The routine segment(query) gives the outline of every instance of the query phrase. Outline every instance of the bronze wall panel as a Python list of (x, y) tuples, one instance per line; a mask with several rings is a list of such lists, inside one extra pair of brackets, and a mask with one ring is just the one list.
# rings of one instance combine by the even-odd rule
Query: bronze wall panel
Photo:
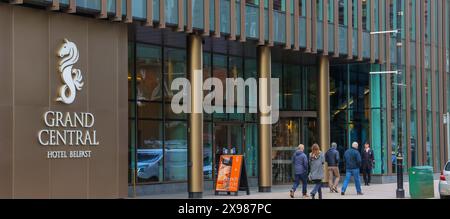
[[(123, 24), (27, 8), (17, 7), (1, 4), (0, 9), (0, 28), (13, 31), (1, 31), (0, 46), (0, 84), (9, 81), (10, 86), (0, 86), (1, 97), (0, 101), (0, 138), (1, 180), (0, 197), (27, 198), (113, 198), (126, 197), (128, 192), (127, 176), (128, 170), (128, 106), (127, 102), (128, 90), (127, 74), (128, 70), (127, 26)], [(46, 129), (42, 115), (48, 110), (66, 112), (89, 112), (95, 115), (95, 124), (93, 129), (97, 131), (100, 146), (40, 146), (37, 138), (39, 130)], [(56, 102), (57, 90), (62, 84), (57, 67), (59, 60), (56, 56), (56, 50), (60, 48), (64, 38), (76, 43), (80, 56), (74, 67), (81, 70), (85, 84), (82, 90), (78, 91), (74, 104), (68, 105)], [(92, 157), (88, 159), (47, 159), (47, 151), (92, 150)], [(12, 147), (3, 147), (8, 144)]]
[[(322, 29), (323, 37), (323, 55), (328, 56), (328, 46), (329, 48), (328, 42), (329, 38), (328, 34), (328, 13), (323, 13), (323, 26), (322, 24), (323, 31)], [(328, 12), (328, 10), (329, 6), (328, 1), (323, 1), (323, 6), (322, 10), (326, 12)]]
[[(383, 34), (379, 34), (378, 37), (378, 60), (379, 64), (384, 64), (384, 56), (385, 40), (384, 42), (385, 37)], [(385, 18), (383, 16), (383, 10), (379, 10), (385, 7), (386, 1), (378, 1), (378, 24), (378, 30), (381, 31), (385, 29), (383, 23), (385, 20)]]
[(445, 155), (444, 132), (444, 126), (442, 116), (445, 111), (443, 107), (443, 103), (444, 103), (443, 99), (444, 97), (443, 93), (446, 92), (446, 88), (443, 88), (443, 64), (442, 53), (443, 35), (442, 22), (443, 16), (442, 5), (442, 1), (438, 1), (437, 11), (438, 17), (438, 25), (437, 23), (438, 31), (438, 35), (437, 50), (438, 56), (437, 54), (438, 70), (438, 84), (439, 90), (438, 94), (439, 102), (439, 109), (438, 107), (439, 115), (438, 119), (439, 123), (439, 138), (440, 152), (440, 156), (441, 164), (440, 169), (444, 168), (445, 158), (444, 153)]
[(311, 52), (312, 42), (311, 44), (312, 29), (311, 25), (312, 15), (312, 10), (311, 8), (312, 0), (306, 0), (306, 27), (304, 31), (306, 32), (306, 46), (305, 51), (306, 53), (310, 53)]
[(347, 59), (352, 59), (353, 57), (353, 18), (352, 20), (353, 9), (352, 5), (353, 5), (351, 0), (347, 1), (347, 18), (348, 16), (347, 23), (348, 21), (347, 28)]
[[(13, 83), (14, 89), (13, 144), (13, 198), (50, 198), (50, 182), (49, 161), (45, 159), (44, 155), (47, 148), (41, 147), (36, 140), (37, 133), (43, 126), (40, 122), (42, 117), (42, 113), (48, 109), (49, 98), (48, 94), (49, 88), (49, 60), (48, 53), (49, 49), (48, 42), (48, 21), (49, 19), (45, 11), (37, 11), (27, 8), (14, 7), (13, 24), (13, 33), (14, 37), (13, 48)], [(33, 40), (30, 40), (30, 36), (33, 36)]]
[[(421, 90), (422, 83), (420, 83), (421, 79), (421, 56), (420, 54), (421, 48), (420, 44), (421, 40), (421, 21), (420, 16), (415, 16), (416, 30), (416, 49), (415, 53), (416, 71), (416, 95), (417, 117), (417, 123), (416, 127), (417, 133), (417, 149), (418, 165), (423, 165), (422, 146), (422, 124), (421, 126), (422, 118), (422, 107), (421, 103), (422, 99)], [(420, 4), (420, 0), (416, 0), (416, 7), (411, 10), (416, 10), (416, 15), (421, 15)]]
[[(14, 15), (13, 20), (14, 42), (13, 46), (14, 48), (13, 59), (15, 83), (17, 83), (21, 87), (15, 86), (14, 90), (15, 96), (15, 104), (18, 105), (39, 106), (40, 107), (47, 106), (48, 102), (48, 97), (47, 93), (37, 91), (48, 90), (49, 85), (48, 76), (38, 75), (39, 71), (44, 71), (48, 73), (49, 69), (48, 46), (48, 32), (47, 28), (48, 22), (48, 17), (45, 11), (38, 11), (31, 16), (21, 16), (21, 13), (26, 13), (32, 10), (27, 8), (13, 7)], [(33, 36), (33, 40), (30, 40), (30, 36)]]
[[(291, 49), (291, 13), (290, 0), (286, 0), (286, 8), (285, 25), (285, 49)], [(245, 32), (245, 29), (244, 30)]]
[(0, 7), (0, 26), (2, 31), (0, 31), (0, 78), (1, 76), (0, 85), (0, 106), (11, 106), (13, 97), (12, 99), (13, 94), (11, 85), (12, 81), (11, 64), (12, 60), (10, 55), (11, 47), (11, 40), (12, 36), (11, 32), (12, 24), (12, 13), (10, 9), (13, 6), (5, 5), (2, 7)]
[(335, 25), (338, 24), (339, 24), (339, 9), (338, 4), (339, 6), (339, 0), (334, 0), (334, 37), (334, 52), (333, 57), (337, 58), (338, 56), (339, 58), (339, 25)]
[[(12, 133), (13, 111), (12, 106), (8, 106), (0, 105), (0, 167), (0, 198), (11, 198), (12, 196), (12, 149), (12, 141), (13, 131)], [(0, 80), (4, 80), (3, 76), (4, 72), (0, 72)], [(2, 70), (0, 66), (0, 71)]]
[[(425, 21), (426, 13), (425, 7), (426, 5), (426, 0), (421, 0), (421, 15), (420, 17), (422, 29), (421, 34), (421, 43), (420, 41), (421, 49), (420, 57), (421, 63), (421, 73), (422, 71), (421, 78), (421, 92), (422, 100), (421, 104), (422, 112), (422, 130), (421, 128), (422, 134), (422, 145), (425, 146), (427, 145), (427, 94), (426, 96), (427, 90), (427, 73), (425, 70), (425, 53), (426, 55), (425, 44), (426, 39), (425, 37), (426, 33), (425, 29), (426, 25), (426, 19)], [(427, 151), (426, 153), (427, 148), (423, 147), (421, 153), (422, 151), (422, 155), (424, 163), (425, 164), (426, 164), (427, 158)]]
[[(371, 30), (369, 31), (374, 32), (375, 30), (375, 5), (374, 1), (370, 1), (370, 24)], [(375, 36), (371, 34), (370, 37), (370, 62), (371, 64), (375, 63), (375, 58), (376, 60), (375, 53)]]
[(357, 31), (358, 29), (357, 36), (357, 51), (358, 61), (362, 61), (363, 59), (363, 19), (362, 12), (363, 14), (362, 5), (362, 1), (358, 1), (357, 4), (357, 10), (358, 18)]
[[(436, 30), (435, 26), (437, 21), (433, 17), (437, 16), (434, 2), (432, 2), (430, 15), (432, 16), (430, 20), (431, 20), (431, 50), (430, 54), (431, 70), (431, 99), (432, 127), (430, 127), (432, 131), (432, 150), (433, 164), (434, 170), (438, 170), (438, 166), (437, 151), (437, 147), (439, 146), (439, 142), (437, 142), (437, 136), (438, 134), (436, 128), (437, 121), (436, 114), (437, 110), (436, 103), (437, 105), (436, 96), (437, 98), (436, 89), (436, 73), (435, 75), (436, 67), (436, 51), (435, 47), (436, 43)], [(438, 120), (441, 121), (441, 119)]]
[(12, 6), (5, 6), (0, 8), (0, 29), (4, 31), (0, 31), (0, 122), (0, 189), (0, 198), (8, 198), (12, 197), (12, 122), (13, 112), (12, 105), (13, 101), (12, 74), (12, 68), (11, 64), (12, 60), (10, 55), (12, 34), (11, 35), (12, 17), (10, 7)]
[[(406, 81), (406, 124), (406, 137), (407, 141), (405, 147), (406, 145), (407, 161), (407, 166), (410, 167), (412, 166), (411, 151), (411, 132), (408, 130), (411, 130), (411, 77), (410, 54), (410, 49), (411, 41), (410, 31), (405, 31), (405, 43), (404, 47), (405, 51), (405, 59)], [(410, 0), (405, 0), (405, 26), (404, 30), (410, 30), (411, 24), (410, 17), (411, 15)]]
[[(204, 23), (203, 25), (204, 29), (203, 32), (203, 36), (209, 36), (210, 34), (210, 1), (208, 0), (204, 0), (203, 5), (203, 19)], [(245, 30), (244, 32), (244, 38), (245, 36)], [(181, 17), (183, 16), (178, 16)], [(245, 3), (244, 1), (243, 3)], [(179, 5), (181, 5), (180, 3)], [(245, 26), (244, 27), (245, 29)]]
[[(117, 195), (118, 181), (117, 165), (119, 162), (117, 155), (119, 146), (116, 137), (119, 123), (117, 117), (118, 107), (118, 103), (117, 99), (118, 93), (117, 83), (119, 71), (118, 65), (118, 42), (117, 37), (113, 38), (108, 36), (116, 36), (119, 34), (116, 29), (101, 23), (89, 23), (88, 41), (90, 45), (88, 49), (90, 62), (97, 64), (93, 65), (89, 65), (88, 71), (96, 73), (89, 75), (89, 83), (90, 83), (88, 108), (96, 117), (96, 127), (99, 136), (105, 136), (100, 140), (103, 147), (97, 147), (93, 148), (93, 153), (95, 157), (89, 160), (89, 184), (90, 198), (105, 198), (113, 194)], [(104, 56), (104, 54), (113, 54), (109, 56)], [(122, 74), (127, 75), (125, 70)], [(112, 120), (115, 125), (111, 125)], [(116, 73), (111, 75), (110, 72)], [(116, 181), (111, 179), (117, 178)], [(121, 165), (127, 165), (126, 163)]]
[(317, 1), (313, 0), (312, 0), (311, 11), (311, 34), (307, 34), (311, 36), (312, 36), (311, 43), (311, 52), (314, 54), (318, 53), (317, 52), (317, 46), (318, 42), (317, 32), (317, 20), (318, 22), (317, 15), (318, 17), (317, 8)]
[[(47, 100), (49, 107), (47, 110), (54, 110), (64, 112), (68, 111), (73, 112), (88, 112), (87, 104), (88, 93), (91, 86), (90, 79), (92, 72), (88, 70), (89, 63), (94, 61), (89, 58), (88, 48), (89, 44), (86, 33), (89, 31), (87, 23), (74, 16), (68, 16), (64, 14), (56, 13), (49, 16), (49, 38), (48, 42), (56, 42), (48, 44), (48, 53), (50, 68), (48, 78), (50, 85), (50, 90), (46, 95), (51, 98)], [(79, 195), (84, 198), (87, 198), (88, 191), (86, 185), (88, 181), (86, 172), (87, 166), (87, 160), (69, 159), (60, 160), (50, 159), (50, 181), (51, 179), (50, 198), (56, 198), (73, 197)], [(55, 70), (58, 65), (59, 59), (56, 58), (56, 52), (60, 47), (64, 38), (70, 36), (69, 40), (76, 43), (80, 54), (79, 61), (73, 66), (82, 70), (85, 85), (82, 91), (77, 93), (76, 99), (74, 103), (70, 105), (64, 105), (55, 101), (58, 90), (61, 85), (60, 73)], [(41, 119), (40, 124), (41, 129), (45, 127)], [(69, 147), (61, 147), (60, 149), (69, 150)], [(40, 112), (41, 116), (46, 112)], [(68, 172), (72, 173), (69, 175), (65, 174)], [(72, 183), (74, 182), (85, 182), (83, 183)], [(72, 25), (67, 25), (69, 23)]]
[(146, 0), (146, 13), (147, 11), (145, 25), (148, 26), (153, 26), (153, 0)]
[[(386, 108), (386, 121), (388, 121), (388, 125), (392, 120), (392, 94), (391, 89), (392, 91), (392, 85), (391, 74), (387, 74), (385, 78), (386, 78), (386, 97), (387, 101)], [(389, 50), (390, 46), (391, 34), (380, 34), (379, 37), (383, 35), (385, 40), (384, 39), (385, 44), (382, 44), (383, 52), (385, 52), (386, 64), (386, 70), (391, 71), (392, 69), (390, 59), (390, 52)], [(397, 142), (395, 139), (392, 139), (392, 129), (387, 128), (387, 157), (390, 157), (392, 153), (392, 141)], [(385, 13), (385, 29), (380, 30), (387, 30), (391, 29), (389, 28), (390, 18), (389, 13)], [(387, 158), (387, 167), (388, 169), (387, 174), (393, 174), (392, 165), (392, 160)], [(390, 8), (390, 4), (388, 3), (392, 0), (388, 0), (384, 2), (385, 12), (388, 12)]]
[[(447, 49), (447, 32), (445, 31), (443, 32), (442, 49), (442, 53), (440, 54), (442, 59), (443, 65), (443, 88), (447, 89), (448, 84), (447, 81), (448, 74), (446, 66), (447, 61), (447, 57), (446, 53)], [(446, 13), (446, 8), (448, 7), (446, 1), (442, 1), (442, 13), (444, 17), (443, 17), (442, 22), (442, 30), (450, 28), (448, 25), (447, 20), (444, 16), (448, 16)], [(445, 149), (444, 160), (448, 160), (449, 159), (448, 154), (449, 145), (447, 144), (448, 140), (446, 134), (444, 134)], [(448, 106), (447, 96), (447, 92), (443, 92), (443, 106), (444, 112), (448, 112), (447, 108)], [(447, 126), (444, 126), (444, 133), (447, 133)]]
[[(48, 148), (40, 146), (36, 138), (38, 130), (43, 129), (43, 123), (29, 121), (39, 121), (42, 117), (42, 112), (48, 111), (48, 106), (44, 106), (44, 107), (20, 105), (14, 107), (13, 126), (13, 198), (50, 198), (50, 188), (52, 187), (50, 177), (50, 163), (45, 156), (48, 150)], [(66, 172), (65, 176), (71, 174), (70, 172)]]
[(214, 37), (219, 38), (221, 33), (220, 30), (220, 0), (214, 0), (214, 29), (215, 27), (214, 33)]
[(118, 163), (116, 164), (118, 173), (118, 193), (119, 197), (126, 197), (128, 194), (128, 155), (129, 151), (128, 142), (128, 134), (122, 134), (124, 133), (128, 133), (129, 129), (128, 124), (128, 86), (128, 65), (122, 63), (128, 63), (128, 36), (127, 25), (116, 26), (116, 30), (118, 37), (116, 40), (118, 50), (116, 64), (118, 66), (117, 79), (116, 78), (118, 96), (116, 99), (116, 103), (118, 107), (117, 117), (118, 121), (118, 126), (116, 126), (117, 150)]

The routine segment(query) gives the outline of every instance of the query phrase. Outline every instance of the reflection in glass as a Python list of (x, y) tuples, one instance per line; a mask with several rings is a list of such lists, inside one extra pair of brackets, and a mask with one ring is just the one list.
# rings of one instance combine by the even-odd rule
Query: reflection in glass
[[(228, 72), (227, 67), (227, 57), (222, 55), (215, 55), (214, 53), (213, 58), (213, 77), (220, 79), (223, 85), (227, 84), (226, 83), (226, 78), (228, 77), (227, 72)], [(222, 120), (226, 120), (228, 117), (226, 113), (214, 113), (213, 115), (214, 119)], [(214, 105), (219, 106), (219, 108), (223, 108), (225, 107), (220, 107), (221, 105), (224, 106), (225, 104), (225, 99), (223, 103), (214, 103), (216, 104)]]
[(163, 89), (161, 74), (161, 66), (162, 66), (160, 57), (161, 55), (161, 48), (159, 47), (152, 46), (140, 44), (137, 44), (136, 72), (137, 90), (137, 97), (138, 101), (155, 101), (162, 100), (162, 87)]
[(163, 179), (163, 162), (163, 154), (162, 123), (158, 121), (154, 121), (140, 120), (138, 123), (138, 132), (137, 134), (138, 138), (137, 161), (137, 182), (161, 182)]
[(167, 88), (164, 92), (165, 108), (165, 117), (171, 119), (186, 119), (186, 115), (183, 113), (179, 114), (175, 114), (172, 109), (170, 104), (173, 97), (175, 93), (180, 91), (173, 92), (170, 88), (173, 81), (178, 78), (186, 78), (186, 51), (181, 49), (166, 48), (164, 51), (164, 60), (165, 58), (164, 65), (164, 87)]
[(292, 168), (291, 155), (299, 144), (299, 121), (297, 120), (283, 119), (273, 126), (274, 137), (274, 142), (272, 150), (273, 176), (274, 183), (280, 183), (287, 182), (291, 181), (292, 173)]
[(203, 144), (203, 163), (204, 169), (203, 167), (204, 175), (204, 179), (212, 179), (212, 167), (213, 157), (212, 150), (213, 144), (212, 127), (212, 123), (204, 123)]
[(246, 159), (246, 168), (248, 177), (252, 176), (256, 176), (257, 174), (258, 155), (257, 150), (258, 152), (258, 126), (255, 124), (247, 124), (245, 130), (245, 151), (244, 156)]
[(170, 121), (172, 122), (165, 121), (165, 134), (166, 136), (165, 141), (164, 156), (164, 161), (165, 181), (180, 181), (187, 180), (187, 126), (186, 122), (178, 121)]
[(276, 124), (272, 126), (273, 132), (272, 163), (273, 167), (272, 173), (273, 175), (273, 182), (276, 184), (290, 183), (293, 179), (294, 175), (292, 161), (292, 157), (298, 145), (303, 143), (305, 146), (305, 153), (309, 153), (311, 145), (317, 142), (317, 118), (307, 118), (295, 117), (293, 118), (283, 118)]

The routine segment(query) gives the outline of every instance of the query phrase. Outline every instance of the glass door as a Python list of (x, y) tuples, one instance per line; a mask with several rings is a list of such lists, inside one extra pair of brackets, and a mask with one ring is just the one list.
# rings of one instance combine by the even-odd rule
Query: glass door
[(239, 123), (219, 123), (214, 125), (214, 147), (213, 149), (215, 154), (214, 159), (214, 175), (216, 175), (219, 162), (221, 155), (232, 154), (240, 155), (244, 155), (245, 150), (244, 143), (244, 137), (245, 129), (243, 124)]
[(272, 152), (272, 168), (273, 184), (282, 184), (291, 183), (295, 174), (292, 162), (292, 157), (299, 144), (305, 144), (305, 153), (309, 154), (311, 145), (317, 142), (317, 119), (308, 117), (294, 117), (290, 118), (281, 118), (277, 124), (273, 125), (272, 132), (273, 137)]

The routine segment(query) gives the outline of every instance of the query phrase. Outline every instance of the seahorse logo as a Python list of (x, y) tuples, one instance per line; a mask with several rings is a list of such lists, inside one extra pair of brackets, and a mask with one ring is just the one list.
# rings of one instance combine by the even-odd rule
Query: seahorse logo
[(83, 77), (80, 69), (73, 68), (73, 65), (77, 63), (79, 58), (79, 52), (75, 43), (71, 42), (67, 39), (64, 39), (64, 42), (58, 51), (57, 54), (60, 59), (58, 70), (61, 75), (61, 78), (64, 84), (59, 90), (59, 96), (56, 100), (65, 104), (72, 104), (76, 97), (76, 92), (81, 90), (84, 86)]

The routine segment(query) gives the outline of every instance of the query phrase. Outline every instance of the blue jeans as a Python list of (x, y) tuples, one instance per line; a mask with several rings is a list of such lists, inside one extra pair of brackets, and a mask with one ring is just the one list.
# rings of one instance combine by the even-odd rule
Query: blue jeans
[(311, 195), (313, 195), (314, 196), (317, 192), (319, 195), (319, 199), (322, 199), (322, 180), (314, 180), (313, 183), (314, 181), (315, 185), (312, 191), (311, 190)]
[(360, 193), (362, 192), (361, 188), (360, 177), (360, 169), (347, 169), (346, 172), (346, 176), (343, 184), (342, 191), (340, 191), (345, 193), (346, 190), (350, 180), (352, 176), (354, 177), (356, 189), (358, 193)]
[(300, 183), (301, 180), (302, 184), (302, 194), (305, 195), (307, 194), (307, 174), (305, 173), (303, 174), (296, 174), (295, 177), (294, 186), (293, 184), (292, 191), (294, 191), (295, 192)]

